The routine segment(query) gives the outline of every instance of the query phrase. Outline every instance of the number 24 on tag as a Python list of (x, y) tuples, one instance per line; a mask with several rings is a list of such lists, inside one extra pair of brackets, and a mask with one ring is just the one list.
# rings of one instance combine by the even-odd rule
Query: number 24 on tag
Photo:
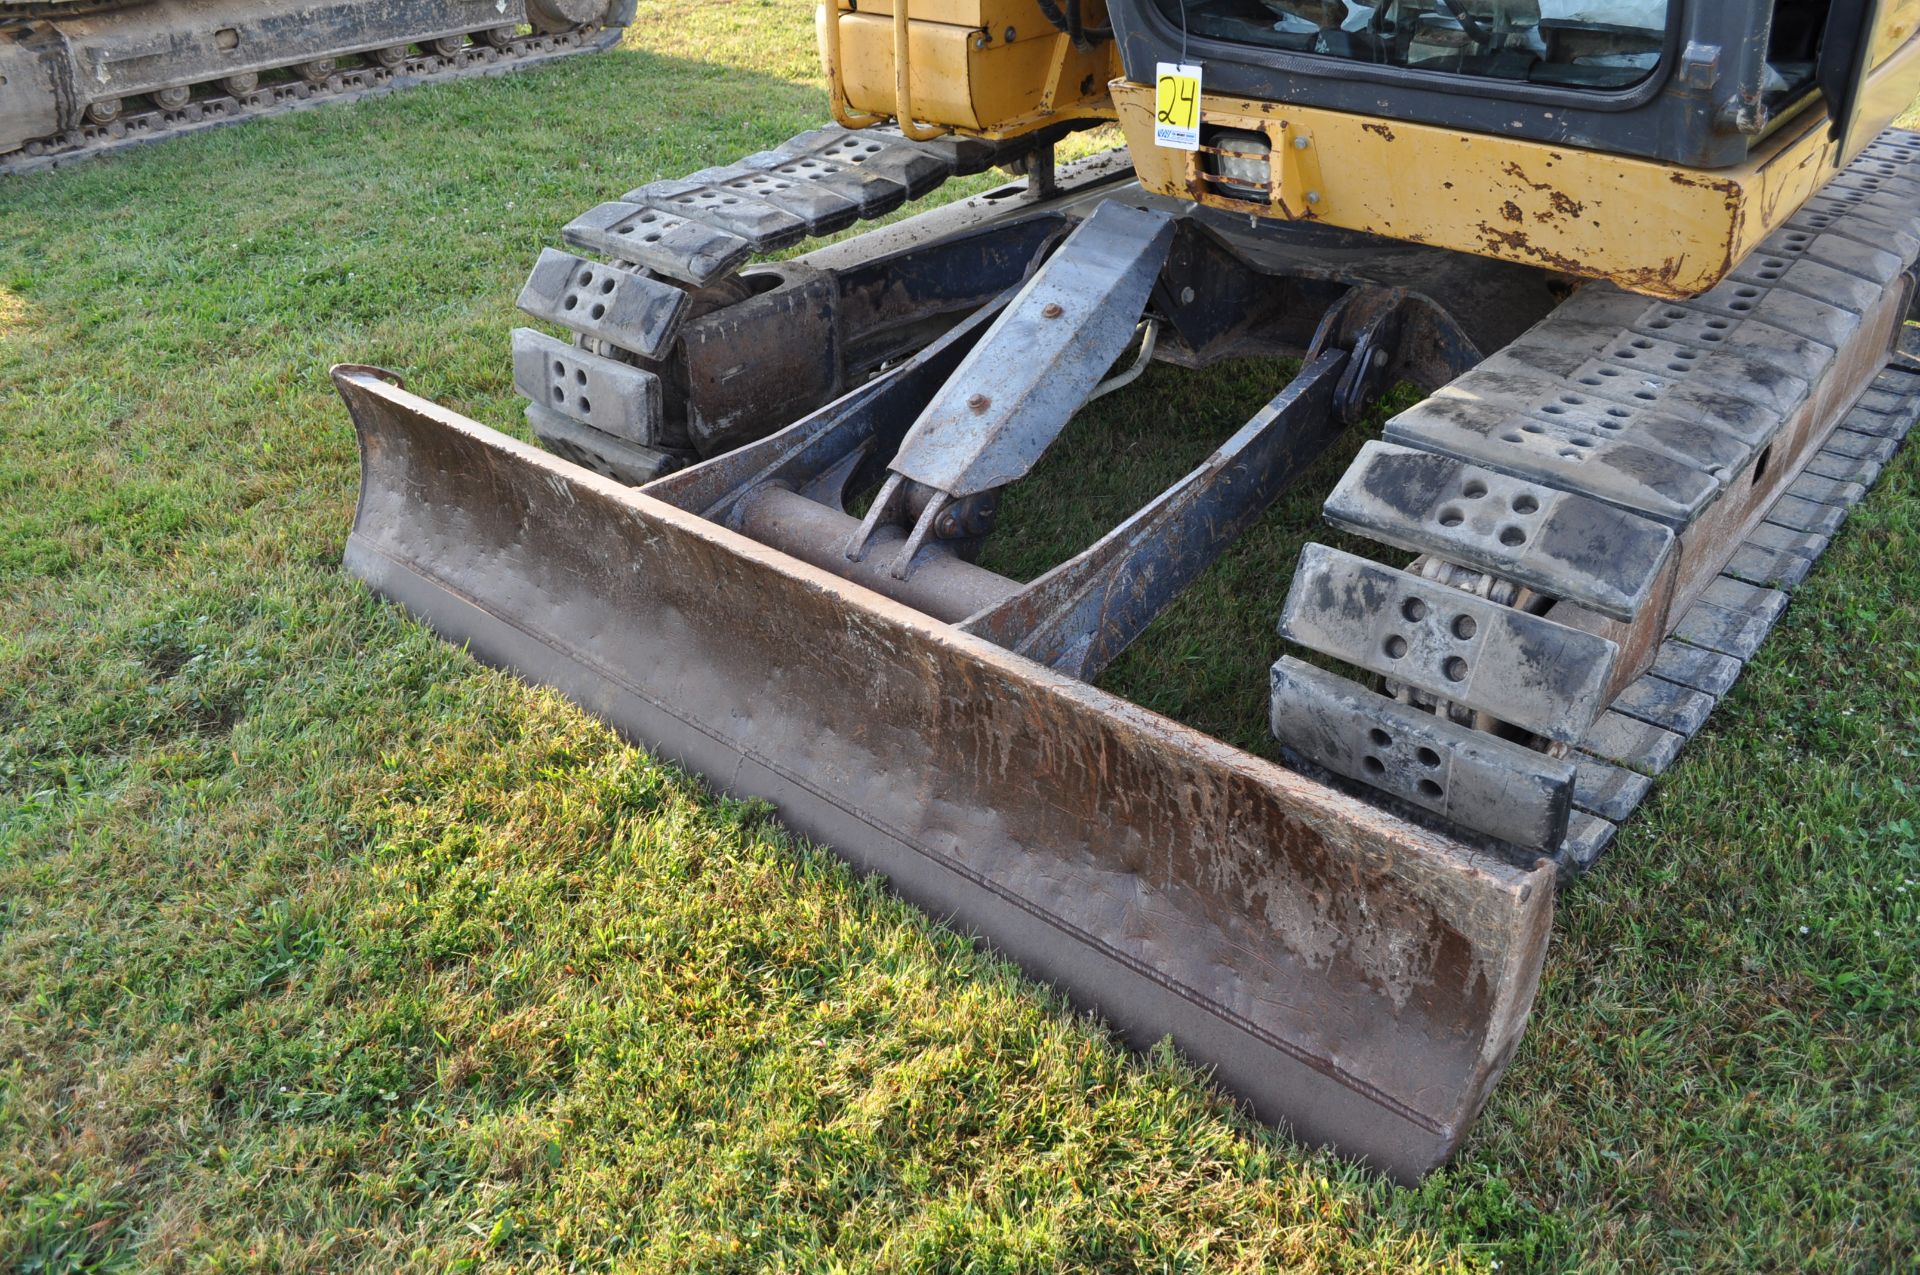
[(1201, 88), (1201, 68), (1197, 65), (1157, 63), (1156, 109), (1154, 141), (1159, 146), (1190, 151), (1198, 150)]

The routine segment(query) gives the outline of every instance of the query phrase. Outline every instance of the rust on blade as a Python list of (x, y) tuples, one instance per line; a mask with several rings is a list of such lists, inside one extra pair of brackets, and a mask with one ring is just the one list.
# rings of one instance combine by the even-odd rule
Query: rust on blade
[(397, 388), (372, 369), (340, 368), (334, 376), (356, 422), (364, 473), (346, 565), (372, 587), (487, 661), (560, 689), (590, 711), (732, 792), (771, 799), (788, 825), (889, 878), (901, 895), (1011, 957), (1141, 1044), (1168, 1036), (1264, 1117), (1411, 1180), (1451, 1154), (1517, 1044), (1538, 983), (1554, 895), (1552, 866), (1519, 869), (1411, 825), (687, 512), (518, 442)]

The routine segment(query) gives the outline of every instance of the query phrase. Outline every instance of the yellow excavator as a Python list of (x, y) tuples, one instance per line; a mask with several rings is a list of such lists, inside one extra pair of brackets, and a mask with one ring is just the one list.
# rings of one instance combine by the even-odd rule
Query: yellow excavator
[[(1170, 1038), (1263, 1117), (1410, 1181), (1448, 1159), (1520, 1040), (1541, 972), (1556, 893), (1593, 863), (1754, 655), (1803, 578), (1920, 415), (1912, 315), (1920, 244), (1920, 136), (1888, 129), (1920, 89), (1919, 0), (830, 0), (817, 15), (832, 120), (767, 152), (621, 193), (571, 221), (532, 267), (511, 349), (536, 447), (439, 408), (375, 367), (335, 369), (359, 436), (364, 475), (346, 563), (362, 580), (481, 657), (549, 685), (728, 791), (769, 799), (786, 821), (1050, 981), (1137, 1043)], [(1281, 762), (1256, 757), (1101, 690), (1099, 673), (1391, 387), (1418, 390), (1320, 497), (1346, 548), (1311, 543), (1292, 560), (1263, 696)], [(1083, 406), (1158, 362), (1195, 370), (1244, 354), (1295, 358), (1299, 371), (1197, 467), (1073, 557), (1024, 581), (981, 565), (1004, 503)], [(991, 165), (1018, 180), (780, 261), (748, 262), (845, 229)], [(1062, 136), (1117, 121), (1126, 146), (1059, 164)]]

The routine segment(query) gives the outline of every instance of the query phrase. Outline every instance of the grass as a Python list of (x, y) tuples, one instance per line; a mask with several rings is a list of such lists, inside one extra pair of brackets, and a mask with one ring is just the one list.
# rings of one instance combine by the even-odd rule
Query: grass
[[(0, 1153), (0, 1264), (14, 1270), (1090, 1270), (1897, 1269), (1920, 1247), (1915, 1021), (1920, 1005), (1920, 460), (1902, 457), (1797, 598), (1781, 630), (1597, 875), (1565, 895), (1532, 1030), (1460, 1159), (1416, 1190), (1399, 1190), (1249, 1122), (1169, 1050), (1134, 1056), (1049, 994), (742, 805), (647, 757), (555, 698), (478, 667), (370, 598), (336, 568), (356, 489), (353, 438), (323, 371), (341, 358), (389, 364), (427, 394), (498, 426), (515, 422), (505, 338), (521, 273), (563, 220), (609, 193), (779, 141), (822, 113), (805, 6), (792, 0), (677, 6), (649, 0), (618, 54), (216, 132), (0, 187)], [(1111, 686), (1256, 747), (1271, 623), (1314, 498), (1291, 500), (1108, 675)], [(1010, 507), (1006, 563), (1041, 563), (1207, 447), (1269, 394), (1278, 369), (1244, 363), (1206, 385), (1164, 369), (1075, 426), (1060, 507)]]

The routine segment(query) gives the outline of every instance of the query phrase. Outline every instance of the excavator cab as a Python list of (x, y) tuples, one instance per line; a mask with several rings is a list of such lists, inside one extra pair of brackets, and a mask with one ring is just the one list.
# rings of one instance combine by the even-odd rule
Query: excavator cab
[[(1240, 98), (1366, 114), (1376, 112), (1382, 87), (1391, 90), (1395, 118), (1492, 136), (1518, 137), (1708, 170), (1741, 164), (1776, 120), (1794, 114), (1829, 86), (1837, 91), (1828, 105), (1836, 118), (1850, 118), (1858, 88), (1854, 39), (1863, 6), (1813, 0), (1712, 4), (1662, 0), (1397, 0), (1375, 5), (1288, 0), (1128, 0), (1113, 6), (1120, 56), (1129, 79), (1146, 82), (1159, 62), (1196, 59), (1207, 67), (1210, 90)], [(1888, 5), (1888, 20), (1911, 33), (1914, 5)]]
[[(958, 0), (913, 5), (902, 23), (889, 0), (839, 0), (820, 22), (841, 114), (875, 119), (898, 114), (894, 25), (901, 25), (906, 64), (937, 67), (907, 78), (941, 97), (907, 97), (913, 124), (1004, 135), (1036, 124), (1032, 111), (1008, 106), (1043, 102), (1047, 122), (1094, 108), (1108, 77), (1087, 82), (1092, 55), (1112, 40), (1105, 68), (1130, 84), (1153, 84), (1162, 65), (1204, 64), (1207, 91), (1225, 98), (1376, 116), (1389, 101), (1391, 120), (1639, 157), (1700, 170), (1731, 168), (1747, 160), (1779, 125), (1815, 107), (1852, 140), (1837, 153), (1843, 162), (1905, 107), (1920, 5), (1912, 0), (1748, 0), (1720, 5), (1687, 0), (1389, 0), (1376, 6), (1337, 0)], [(966, 95), (970, 109), (944, 109)]]
[[(1685, 297), (1713, 286), (1906, 106), (1920, 57), (1918, 4), (1652, 2), (1472, 4), (1458, 0), (1364, 6), (1270, 5), (1258, 0), (1122, 0), (1112, 11), (1124, 77), (1113, 96), (1132, 141), (1151, 133), (1147, 89), (1159, 66), (1189, 56), (1204, 64), (1206, 100), (1199, 151), (1189, 156), (1135, 147), (1150, 187), (1198, 201), (1267, 211), (1615, 280), (1644, 293)], [(1308, 156), (1273, 158), (1286, 145), (1333, 158), (1316, 163)], [(1307, 33), (1307, 11), (1338, 20)], [(1378, 117), (1383, 93), (1393, 118)]]
[[(1002, 138), (1069, 118), (1118, 117), (1145, 185), (1157, 193), (1261, 216), (1310, 221), (1616, 281), (1643, 293), (1683, 297), (1710, 288), (1906, 107), (1920, 60), (1917, 0), (1781, 0), (1715, 5), (1674, 0), (1394, 0), (1375, 6), (1332, 0), (1114, 0), (1102, 10), (1027, 0), (924, 6), (913, 17), (841, 0), (821, 30), (843, 123), (899, 116), (912, 137), (955, 130)], [(1201, 67), (1197, 148), (1154, 146), (1155, 95), (1165, 67)], [(940, 73), (915, 71), (921, 45)], [(1105, 73), (1089, 69), (1104, 51)]]
[[(335, 369), (362, 446), (362, 493), (345, 559), (358, 576), (479, 656), (551, 685), (729, 790), (774, 801), (786, 821), (1058, 985), (1136, 1043), (1169, 1036), (1263, 1117), (1411, 1180), (1445, 1160), (1463, 1139), (1525, 1028), (1560, 887), (1591, 867), (1761, 644), (1796, 587), (1920, 415), (1920, 368), (1906, 333), (1920, 255), (1920, 136), (1883, 129), (1920, 88), (1916, 0), (1704, 4), (1666, 0), (826, 0), (817, 18), (833, 123), (735, 161), (616, 193), (568, 223), (527, 279), (512, 363), (537, 448), (415, 397), (379, 368)], [(1101, 672), (1399, 382), (1425, 393), (1364, 443), (1322, 508), (1348, 539), (1275, 562), (1275, 663), (1248, 695), (1272, 725), (1273, 753), (1255, 757), (1104, 691)], [(987, 566), (1006, 503), (1083, 407), (1158, 361), (1193, 372), (1245, 354), (1294, 359), (1265, 405), (1192, 471), (1044, 574), (1017, 580)], [(996, 165), (1025, 179), (781, 260), (764, 260)], [(1068, 132), (1117, 121), (1127, 146), (1060, 166), (1053, 149)]]

